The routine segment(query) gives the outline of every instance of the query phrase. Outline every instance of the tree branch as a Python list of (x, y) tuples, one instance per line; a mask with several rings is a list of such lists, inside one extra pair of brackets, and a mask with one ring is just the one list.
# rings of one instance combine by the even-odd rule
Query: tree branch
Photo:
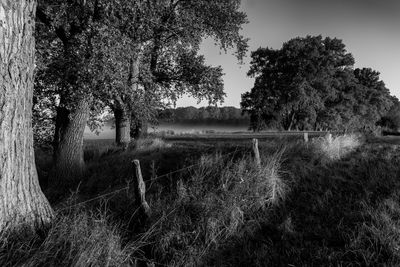
[[(47, 16), (45, 12), (39, 7), (38, 6), (36, 13), (37, 18), (43, 23), (50, 28), (54, 26), (52, 24), (53, 20), (48, 16)], [(65, 29), (62, 27), (60, 26), (54, 29), (56, 34), (64, 44), (68, 42), (68, 38), (66, 34)]]

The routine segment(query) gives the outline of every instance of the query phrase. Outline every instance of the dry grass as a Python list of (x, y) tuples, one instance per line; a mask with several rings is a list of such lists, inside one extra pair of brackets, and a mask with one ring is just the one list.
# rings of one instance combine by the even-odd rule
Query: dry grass
[(313, 139), (312, 143), (318, 152), (322, 155), (330, 160), (338, 160), (342, 158), (348, 154), (353, 151), (362, 144), (361, 137), (355, 134), (349, 134), (334, 136), (329, 134), (324, 137), (320, 137), (315, 139)]
[(149, 137), (148, 138), (144, 138), (142, 139), (136, 140), (135, 145), (135, 150), (137, 151), (144, 152), (144, 151), (148, 152), (155, 151), (159, 151), (165, 149), (171, 148), (173, 144), (167, 143), (162, 139), (157, 137), (153, 138)]
[[(132, 214), (136, 207), (131, 194), (122, 193), (114, 196), (107, 201), (107, 208), (111, 213), (76, 210), (58, 216), (54, 225), (45, 236), (33, 238), (3, 236), (0, 240), (0, 266), (88, 266), (122, 266), (132, 264), (135, 258), (142, 258), (159, 266), (343, 266), (400, 266), (400, 189), (399, 176), (400, 153), (398, 147), (386, 144), (363, 144), (357, 136), (347, 135), (331, 138), (320, 138), (307, 143), (285, 140), (261, 141), (262, 168), (256, 167), (252, 156), (243, 152), (225, 155), (233, 150), (231, 141), (224, 143), (215, 141), (193, 143), (189, 149), (186, 143), (175, 143), (173, 148), (152, 153), (129, 150), (104, 154), (99, 161), (92, 161), (90, 183), (86, 182), (85, 188), (92, 190), (94, 195), (123, 186), (132, 171), (129, 167), (133, 158), (140, 158), (145, 178), (153, 177), (151, 166), (155, 169), (154, 176), (195, 164), (197, 166), (155, 181), (146, 181), (148, 192), (146, 196), (152, 210), (151, 218), (144, 223), (139, 216)], [(222, 152), (199, 156), (208, 152), (207, 145)], [(87, 192), (81, 189), (82, 199), (90, 198)], [(247, 151), (251, 146), (250, 142), (242, 145)], [(116, 221), (131, 226), (121, 228)], [(160, 163), (164, 164), (161, 172), (158, 168)], [(91, 207), (98, 207), (97, 203), (91, 203)], [(151, 140), (144, 147), (153, 145)], [(351, 152), (351, 157), (345, 156)]]
[(176, 195), (154, 201), (151, 205), (155, 211), (153, 220), (162, 221), (155, 233), (155, 257), (160, 259), (162, 263), (172, 266), (188, 266), (201, 265), (209, 255), (210, 251), (218, 247), (222, 246), (232, 238), (239, 237), (247, 231), (254, 231), (259, 225), (263, 213), (267, 212), (269, 208), (279, 205), (286, 195), (288, 188), (282, 178), (281, 165), (282, 151), (266, 158), (260, 170), (256, 167), (251, 157), (245, 157), (236, 161), (224, 158), (221, 154), (202, 156), (199, 161), (199, 165), (190, 173), (189, 178), (178, 182), (176, 189)]
[(399, 266), (400, 262), (400, 214), (399, 195), (397, 193), (393, 196), (386, 199), (376, 207), (373, 207), (363, 202), (364, 212), (366, 222), (359, 226), (358, 230), (354, 235), (349, 249), (352, 250), (355, 255), (358, 255), (364, 266), (376, 266), (385, 261), (388, 266)]
[(122, 245), (121, 237), (119, 228), (109, 217), (105, 212), (88, 212), (81, 210), (75, 210), (65, 214), (58, 214), (55, 220), (44, 237), (39, 235), (34, 235), (24, 236), (12, 234), (3, 234), (0, 239), (0, 265), (3, 266), (128, 266), (132, 263), (131, 256), (136, 248), (132, 245)]

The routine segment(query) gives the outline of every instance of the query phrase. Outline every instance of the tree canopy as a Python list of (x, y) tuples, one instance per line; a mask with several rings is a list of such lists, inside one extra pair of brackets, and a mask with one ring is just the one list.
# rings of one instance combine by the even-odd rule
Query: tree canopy
[[(75, 109), (77, 101), (83, 96), (91, 95), (93, 118), (109, 105), (112, 109), (119, 105), (136, 112), (135, 117), (155, 117), (155, 109), (166, 107), (164, 103), (173, 102), (183, 94), (189, 94), (200, 100), (206, 99), (211, 103), (221, 102), (225, 95), (223, 91), (222, 70), (219, 66), (213, 67), (205, 64), (204, 57), (198, 54), (201, 41), (205, 38), (213, 38), (223, 50), (234, 49), (238, 60), (242, 60), (247, 50), (247, 40), (240, 33), (241, 26), (246, 23), (246, 14), (239, 10), (240, 0), (208, 1), (152, 1), (148, 0), (138, 1), (117, 0), (109, 1), (96, 0), (80, 1), (62, 1), (58, 0), (44, 1), (38, 0), (38, 24), (36, 35), (38, 41), (37, 54), (39, 60), (35, 91), (38, 105), (53, 105), (53, 113), (56, 117), (55, 106), (64, 106), (68, 109)], [(58, 101), (48, 101), (56, 96)]]
[[(63, 174), (56, 180), (62, 180), (67, 177), (82, 176), (84, 167), (83, 152), (83, 133), (87, 122), (94, 130), (98, 124), (98, 117), (109, 106), (116, 119), (116, 143), (126, 148), (131, 140), (131, 126), (135, 132), (149, 121), (156, 119), (157, 111), (166, 107), (184, 94), (189, 94), (200, 100), (206, 99), (211, 103), (221, 102), (225, 95), (223, 90), (222, 67), (207, 65), (203, 56), (199, 54), (199, 47), (203, 38), (213, 38), (218, 46), (223, 50), (234, 49), (236, 57), (241, 61), (247, 50), (247, 40), (240, 33), (242, 25), (247, 22), (245, 13), (239, 10), (240, 0), (209, 1), (205, 0), (163, 0), (159, 1), (149, 0), (132, 1), (124, 0), (72, 0), (68, 1), (54, 0), (49, 1), (39, 0), (37, 10), (37, 25), (36, 30), (38, 66), (35, 84), (35, 131), (41, 136), (53, 132), (53, 142), (56, 173)], [(37, 120), (45, 114), (47, 120)], [(68, 170), (77, 170), (75, 175)]]
[(249, 113), (251, 120), (250, 128), (254, 130), (260, 130), (267, 127), (282, 128), (288, 130), (295, 129), (331, 129), (340, 130), (371, 127), (385, 114), (392, 104), (391, 97), (389, 91), (379, 79), (379, 73), (370, 69), (353, 69), (354, 59), (352, 55), (346, 51), (345, 46), (340, 39), (318, 36), (309, 36), (302, 38), (295, 38), (283, 44), (282, 49), (261, 48), (252, 53), (251, 67), (248, 75), (255, 78), (254, 86), (251, 91), (243, 94), (241, 104), (243, 111)]

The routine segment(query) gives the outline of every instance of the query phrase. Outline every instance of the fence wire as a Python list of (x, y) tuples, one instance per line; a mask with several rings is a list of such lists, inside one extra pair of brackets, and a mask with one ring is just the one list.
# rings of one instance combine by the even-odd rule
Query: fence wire
[[(57, 211), (62, 211), (74, 208), (100, 199), (103, 199), (108, 196), (113, 196), (122, 191), (129, 190), (130, 186), (128, 184), (128, 186), (118, 189), (114, 191), (99, 195), (95, 197), (81, 202), (76, 204), (61, 208), (57, 209)], [(148, 183), (150, 182), (151, 184), (148, 189), (149, 190), (154, 182), (166, 177), (168, 177), (173, 174), (180, 173), (200, 165), (203, 163), (196, 163), (168, 173), (146, 180), (144, 181)], [(235, 151), (226, 154), (221, 157), (225, 158), (229, 156), (234, 155), (239, 152), (238, 150), (239, 146), (236, 146)], [(251, 151), (251, 149), (247, 148), (242, 151), (241, 152), (245, 153)]]

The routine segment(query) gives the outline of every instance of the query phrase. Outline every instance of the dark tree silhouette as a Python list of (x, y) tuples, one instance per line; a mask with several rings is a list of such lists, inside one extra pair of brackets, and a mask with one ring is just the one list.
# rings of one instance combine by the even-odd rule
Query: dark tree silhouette
[(346, 52), (345, 47), (341, 40), (328, 38), (324, 39), (320, 36), (308, 36), (304, 38), (296, 38), (284, 43), (281, 49), (261, 48), (252, 53), (251, 67), (248, 75), (255, 78), (255, 83), (251, 91), (243, 94), (241, 104), (243, 111), (249, 114), (251, 119), (250, 128), (256, 131), (269, 127), (282, 128), (286, 130), (299, 129), (351, 129), (372, 127), (390, 107), (392, 103), (389, 91), (379, 79), (379, 73), (368, 69), (352, 69), (354, 62), (352, 55)]

